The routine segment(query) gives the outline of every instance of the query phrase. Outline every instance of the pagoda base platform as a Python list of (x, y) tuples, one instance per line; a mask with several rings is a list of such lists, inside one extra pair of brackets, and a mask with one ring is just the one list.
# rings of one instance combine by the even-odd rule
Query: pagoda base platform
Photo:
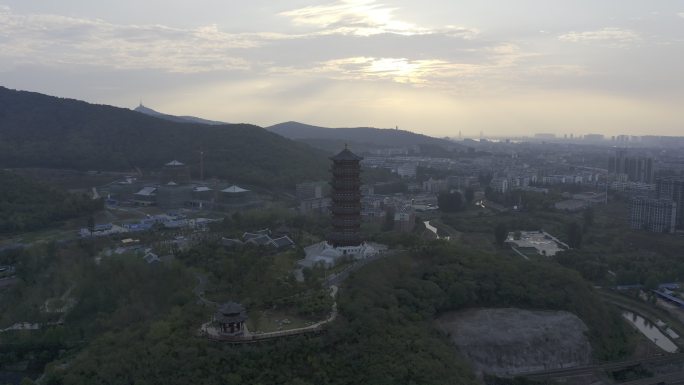
[(304, 249), (306, 257), (298, 262), (298, 265), (303, 268), (307, 267), (311, 268), (317, 265), (327, 268), (331, 268), (340, 263), (351, 261), (364, 259), (375, 255), (387, 249), (385, 245), (364, 242), (357, 246), (353, 246), (335, 247), (327, 242), (321, 242), (316, 244), (309, 246)]

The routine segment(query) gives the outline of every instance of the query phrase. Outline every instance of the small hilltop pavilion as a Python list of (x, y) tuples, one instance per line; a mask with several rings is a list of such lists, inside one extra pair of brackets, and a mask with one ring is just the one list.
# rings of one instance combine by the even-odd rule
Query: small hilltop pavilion
[(220, 306), (214, 316), (213, 325), (219, 337), (236, 337), (245, 335), (246, 330), (245, 323), (248, 318), (245, 308), (240, 304), (233, 302), (229, 302)]

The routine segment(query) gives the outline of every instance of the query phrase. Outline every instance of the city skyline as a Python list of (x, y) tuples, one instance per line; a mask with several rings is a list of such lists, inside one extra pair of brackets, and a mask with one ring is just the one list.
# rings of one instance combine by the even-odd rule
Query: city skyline
[(229, 122), (247, 122), (265, 126), (290, 120), (331, 127), (371, 126), (400, 128), (435, 136), (494, 136), (510, 136), (549, 132), (557, 135), (597, 133), (608, 135), (683, 135), (684, 119), (678, 108), (684, 100), (684, 76), (679, 69), (684, 65), (684, 6), (673, 0), (653, 4), (637, 1), (534, 1), (470, 3), (463, 1), (434, 0), (429, 5), (410, 0), (389, 3), (370, 0), (254, 2), (244, 3), (207, 0), (190, 3), (174, 1), (119, 2), (109, 5), (77, 0), (48, 3), (37, 1), (0, 0), (0, 85), (130, 108), (142, 101), (163, 113), (195, 116)]

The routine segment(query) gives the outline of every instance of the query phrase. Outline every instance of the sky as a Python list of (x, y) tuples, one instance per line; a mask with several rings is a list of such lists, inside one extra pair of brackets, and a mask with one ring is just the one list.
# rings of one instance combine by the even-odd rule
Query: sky
[(577, 134), (684, 135), (684, 0), (402, 0), (390, 1), (362, 0), (249, 0), (122, 0), (104, 2), (88, 0), (0, 0), (0, 86), (130, 108), (140, 103), (164, 113), (195, 116), (234, 123), (243, 122), (266, 126), (290, 120), (332, 127), (374, 126), (384, 128), (395, 127), (436, 136), (512, 136), (538, 133)]

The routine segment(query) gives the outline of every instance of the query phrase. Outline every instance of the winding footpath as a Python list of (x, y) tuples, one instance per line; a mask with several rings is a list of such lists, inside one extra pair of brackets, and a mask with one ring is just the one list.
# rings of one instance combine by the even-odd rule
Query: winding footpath
[[(312, 333), (319, 333), (323, 331), (325, 326), (335, 320), (338, 315), (337, 297), (339, 290), (339, 285), (348, 278), (351, 273), (372, 262), (395, 254), (402, 250), (398, 250), (391, 252), (385, 252), (357, 261), (340, 272), (325, 279), (324, 286), (330, 288), (330, 294), (333, 299), (330, 315), (325, 319), (319, 322), (305, 327), (280, 331), (264, 333), (251, 333), (247, 329), (244, 336), (220, 336), (211, 326), (211, 321), (202, 325), (200, 329), (199, 334), (212, 340), (236, 344), (251, 343), (279, 338)], [(206, 305), (213, 306), (217, 306), (217, 303), (207, 300), (204, 296), (204, 292), (206, 285), (206, 276), (196, 272), (198, 284), (193, 290), (199, 301)]]

